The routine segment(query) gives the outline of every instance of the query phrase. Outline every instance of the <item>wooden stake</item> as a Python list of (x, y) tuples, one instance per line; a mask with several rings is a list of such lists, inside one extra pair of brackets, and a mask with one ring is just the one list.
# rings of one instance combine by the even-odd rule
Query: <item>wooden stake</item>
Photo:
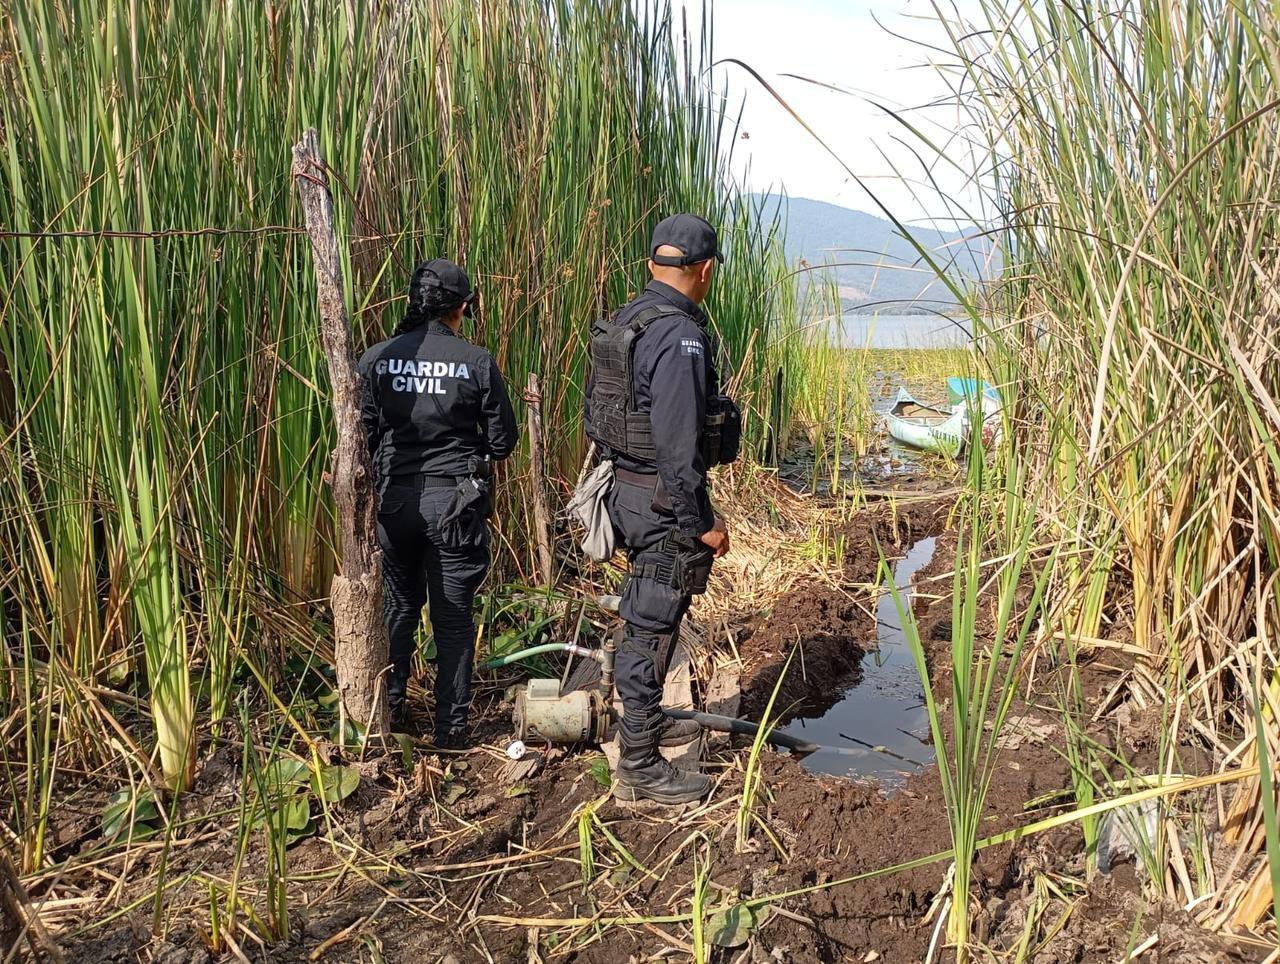
[(364, 385), (355, 367), (339, 250), (333, 222), (333, 205), (316, 129), (308, 129), (293, 150), (292, 174), (299, 191), (314, 258), (323, 345), (328, 361), (337, 439), (331, 478), (341, 541), (341, 568), (332, 581), (331, 598), (335, 636), (335, 657), (338, 687), (345, 716), (366, 727), (367, 734), (387, 732), (386, 700), (379, 680), (389, 661), (387, 636), (383, 618), (382, 556), (376, 537), (377, 500), (373, 484), (371, 459), (360, 414)]
[(528, 426), (534, 517), (538, 547), (540, 576), (544, 586), (551, 586), (554, 573), (550, 518), (546, 490), (545, 446), (541, 410), (541, 392), (538, 376), (531, 372), (528, 376), (526, 398), (528, 405)]

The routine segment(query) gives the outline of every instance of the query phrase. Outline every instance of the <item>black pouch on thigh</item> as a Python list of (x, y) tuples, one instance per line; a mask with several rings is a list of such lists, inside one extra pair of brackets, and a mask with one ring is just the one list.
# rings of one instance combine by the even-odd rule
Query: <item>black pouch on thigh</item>
[(446, 547), (458, 549), (483, 545), (487, 536), (486, 522), (492, 512), (487, 483), (473, 478), (466, 478), (458, 484), (439, 519), (438, 526), (441, 541)]
[(620, 609), (620, 614), (627, 623), (646, 631), (660, 634), (669, 632), (681, 619), (688, 604), (687, 596), (671, 583), (671, 578), (644, 574), (638, 575), (633, 572), (624, 588)]

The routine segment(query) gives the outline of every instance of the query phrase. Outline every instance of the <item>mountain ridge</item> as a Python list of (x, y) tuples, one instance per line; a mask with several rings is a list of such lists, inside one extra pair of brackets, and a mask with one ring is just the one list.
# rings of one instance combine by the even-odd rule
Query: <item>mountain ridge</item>
[[(766, 221), (777, 216), (784, 229), (784, 250), (789, 261), (815, 269), (805, 274), (808, 283), (835, 282), (845, 311), (902, 314), (955, 311), (959, 302), (892, 222), (879, 216), (814, 199), (755, 194), (750, 197), (760, 207)], [(1000, 268), (999, 249), (973, 225), (962, 225), (952, 232), (906, 224), (909, 233), (962, 287), (998, 275)]]

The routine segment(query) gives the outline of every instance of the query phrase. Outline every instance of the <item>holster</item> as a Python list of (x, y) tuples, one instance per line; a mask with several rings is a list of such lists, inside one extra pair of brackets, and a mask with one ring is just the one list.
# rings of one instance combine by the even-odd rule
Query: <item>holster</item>
[(485, 524), (493, 509), (488, 498), (489, 487), (486, 481), (469, 476), (457, 483), (454, 493), (439, 521), (438, 526), (442, 541), (452, 548), (483, 545), (485, 538)]
[(697, 539), (691, 539), (676, 530), (671, 530), (664, 539), (663, 548), (673, 557), (673, 566), (672, 585), (686, 595), (699, 595), (706, 591), (715, 553)]

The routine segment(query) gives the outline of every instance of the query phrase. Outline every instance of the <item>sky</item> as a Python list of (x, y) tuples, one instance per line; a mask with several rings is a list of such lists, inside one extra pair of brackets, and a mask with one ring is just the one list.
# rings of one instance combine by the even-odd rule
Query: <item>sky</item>
[[(913, 139), (885, 107), (928, 127), (931, 137), (944, 137), (958, 126), (956, 107), (923, 107), (949, 97), (948, 86), (931, 63), (945, 57), (893, 34), (944, 45), (932, 0), (715, 0), (714, 48), (716, 59), (734, 58), (751, 64), (895, 214), (907, 221), (945, 228), (964, 214), (941, 200), (936, 189), (925, 185), (921, 163), (896, 138)], [(743, 104), (742, 134), (735, 143), (734, 165), (753, 191), (783, 188), (793, 197), (809, 197), (881, 215), (875, 201), (747, 72), (734, 65), (722, 65), (712, 72), (716, 87), (727, 90), (731, 115)], [(933, 165), (943, 193), (958, 197), (973, 214), (978, 200), (963, 174), (945, 165)], [(974, 18), (978, 0), (957, 0), (960, 16)], [(687, 0), (690, 24), (698, 21), (699, 0)], [(784, 75), (790, 73), (843, 89), (839, 92)], [(904, 172), (918, 184), (913, 192), (894, 171)], [(958, 149), (951, 154), (973, 167)], [(952, 0), (941, 0), (945, 8), (956, 9)]]

